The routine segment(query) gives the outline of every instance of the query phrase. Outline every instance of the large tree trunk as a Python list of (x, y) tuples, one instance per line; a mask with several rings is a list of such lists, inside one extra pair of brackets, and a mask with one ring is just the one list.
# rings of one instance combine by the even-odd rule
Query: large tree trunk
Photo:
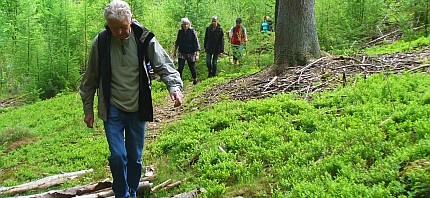
[(320, 58), (320, 50), (319, 46), (314, 12), (315, 0), (284, 0), (279, 2), (276, 30), (275, 47), (275, 61), (274, 71), (276, 75), (286, 72), (286, 68), (298, 65), (306, 65), (309, 61), (310, 58)]

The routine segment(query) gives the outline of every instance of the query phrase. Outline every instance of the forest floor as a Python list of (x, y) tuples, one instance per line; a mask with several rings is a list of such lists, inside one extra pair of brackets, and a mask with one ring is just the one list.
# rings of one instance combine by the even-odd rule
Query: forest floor
[[(418, 72), (430, 72), (430, 47), (407, 53), (400, 53), (376, 56), (359, 55), (347, 56), (325, 56), (319, 59), (312, 61), (308, 65), (291, 68), (287, 68), (284, 74), (277, 76), (273, 75), (269, 67), (257, 73), (229, 80), (229, 81), (218, 85), (206, 92), (199, 98), (193, 99), (198, 105), (198, 110), (215, 104), (221, 100), (221, 95), (224, 101), (227, 94), (229, 100), (237, 100), (246, 101), (252, 99), (261, 99), (277, 93), (297, 93), (305, 99), (311, 100), (312, 93), (335, 89), (340, 86), (350, 85), (354, 83), (354, 76), (359, 75), (365, 78), (369, 75), (377, 73), (394, 74), (398, 74)], [(181, 118), (181, 116), (193, 111), (186, 107), (187, 103), (178, 108), (173, 108), (172, 103), (166, 103), (154, 107), (154, 122), (148, 124), (149, 134), (147, 138), (152, 139), (156, 137), (163, 125)], [(191, 89), (185, 87), (184, 92), (185, 98)]]
[[(430, 47), (409, 53), (400, 53), (377, 56), (358, 55), (346, 56), (326, 56), (312, 61), (308, 65), (291, 68), (287, 68), (284, 74), (276, 76), (272, 74), (270, 68), (263, 69), (262, 71), (242, 77), (232, 79), (227, 82), (216, 85), (198, 98), (192, 98), (192, 106), (197, 104), (197, 108), (189, 108), (190, 104), (184, 103), (180, 108), (174, 108), (172, 102), (165, 102), (154, 107), (154, 122), (148, 123), (148, 130), (147, 137), (148, 143), (156, 139), (164, 125), (181, 119), (181, 117), (198, 109), (204, 109), (221, 101), (228, 100), (235, 100), (246, 101), (252, 99), (262, 99), (278, 93), (296, 93), (305, 100), (311, 100), (313, 93), (334, 89), (340, 86), (351, 85), (355, 83), (355, 76), (358, 75), (364, 78), (372, 74), (379, 73), (400, 75), (405, 73), (430, 72)], [(11, 98), (0, 102), (0, 107), (11, 106), (18, 103), (16, 99)], [(185, 101), (188, 94), (192, 91), (192, 84), (184, 88)], [(166, 100), (171, 100), (167, 95)]]

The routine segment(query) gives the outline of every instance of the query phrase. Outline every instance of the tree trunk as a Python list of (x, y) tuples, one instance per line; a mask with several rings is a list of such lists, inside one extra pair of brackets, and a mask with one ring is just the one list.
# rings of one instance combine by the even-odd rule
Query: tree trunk
[(310, 58), (320, 58), (320, 50), (318, 42), (314, 10), (315, 0), (285, 0), (283, 1), (279, 1), (278, 15), (277, 20), (275, 44), (275, 61), (274, 71), (276, 75), (287, 72), (285, 68), (300, 65), (306, 65), (309, 61)]

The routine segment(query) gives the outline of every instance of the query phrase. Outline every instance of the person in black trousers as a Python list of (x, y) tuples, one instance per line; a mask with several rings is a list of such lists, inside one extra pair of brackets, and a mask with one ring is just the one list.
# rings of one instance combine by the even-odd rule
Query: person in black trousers
[(190, 22), (188, 18), (181, 18), (181, 29), (178, 30), (177, 38), (175, 43), (175, 47), (173, 55), (173, 58), (176, 58), (177, 51), (179, 51), (178, 58), (178, 70), (182, 79), (182, 74), (185, 64), (185, 60), (187, 61), (193, 80), (193, 85), (197, 85), (198, 82), (196, 68), (196, 61), (198, 61), (199, 57), (200, 46), (196, 32), (191, 26)]

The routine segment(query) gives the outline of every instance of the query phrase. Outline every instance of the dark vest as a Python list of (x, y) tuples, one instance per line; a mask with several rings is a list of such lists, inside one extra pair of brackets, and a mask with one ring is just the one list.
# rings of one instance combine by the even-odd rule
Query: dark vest
[[(137, 24), (134, 21), (131, 25), (132, 30), (133, 30), (138, 49), (137, 48), (139, 63), (139, 101), (138, 99), (139, 107), (139, 113), (141, 121), (153, 121), (153, 111), (150, 80), (148, 72), (145, 68), (146, 66), (145, 62), (146, 58), (147, 50), (150, 40), (155, 36), (151, 31), (143, 43), (139, 40), (144, 30)], [(103, 90), (107, 113), (109, 118), (109, 111), (111, 91), (111, 78), (112, 74), (110, 56), (110, 43), (112, 35), (110, 29), (106, 25), (106, 29), (99, 33), (98, 38), (99, 66), (99, 73), (101, 77), (102, 88)]]
[(183, 54), (188, 54), (193, 53), (199, 50), (196, 38), (197, 38), (197, 36), (195, 31), (193, 28), (189, 28), (186, 34), (182, 28), (178, 30), (178, 35), (176, 43), (179, 47), (178, 51)]

